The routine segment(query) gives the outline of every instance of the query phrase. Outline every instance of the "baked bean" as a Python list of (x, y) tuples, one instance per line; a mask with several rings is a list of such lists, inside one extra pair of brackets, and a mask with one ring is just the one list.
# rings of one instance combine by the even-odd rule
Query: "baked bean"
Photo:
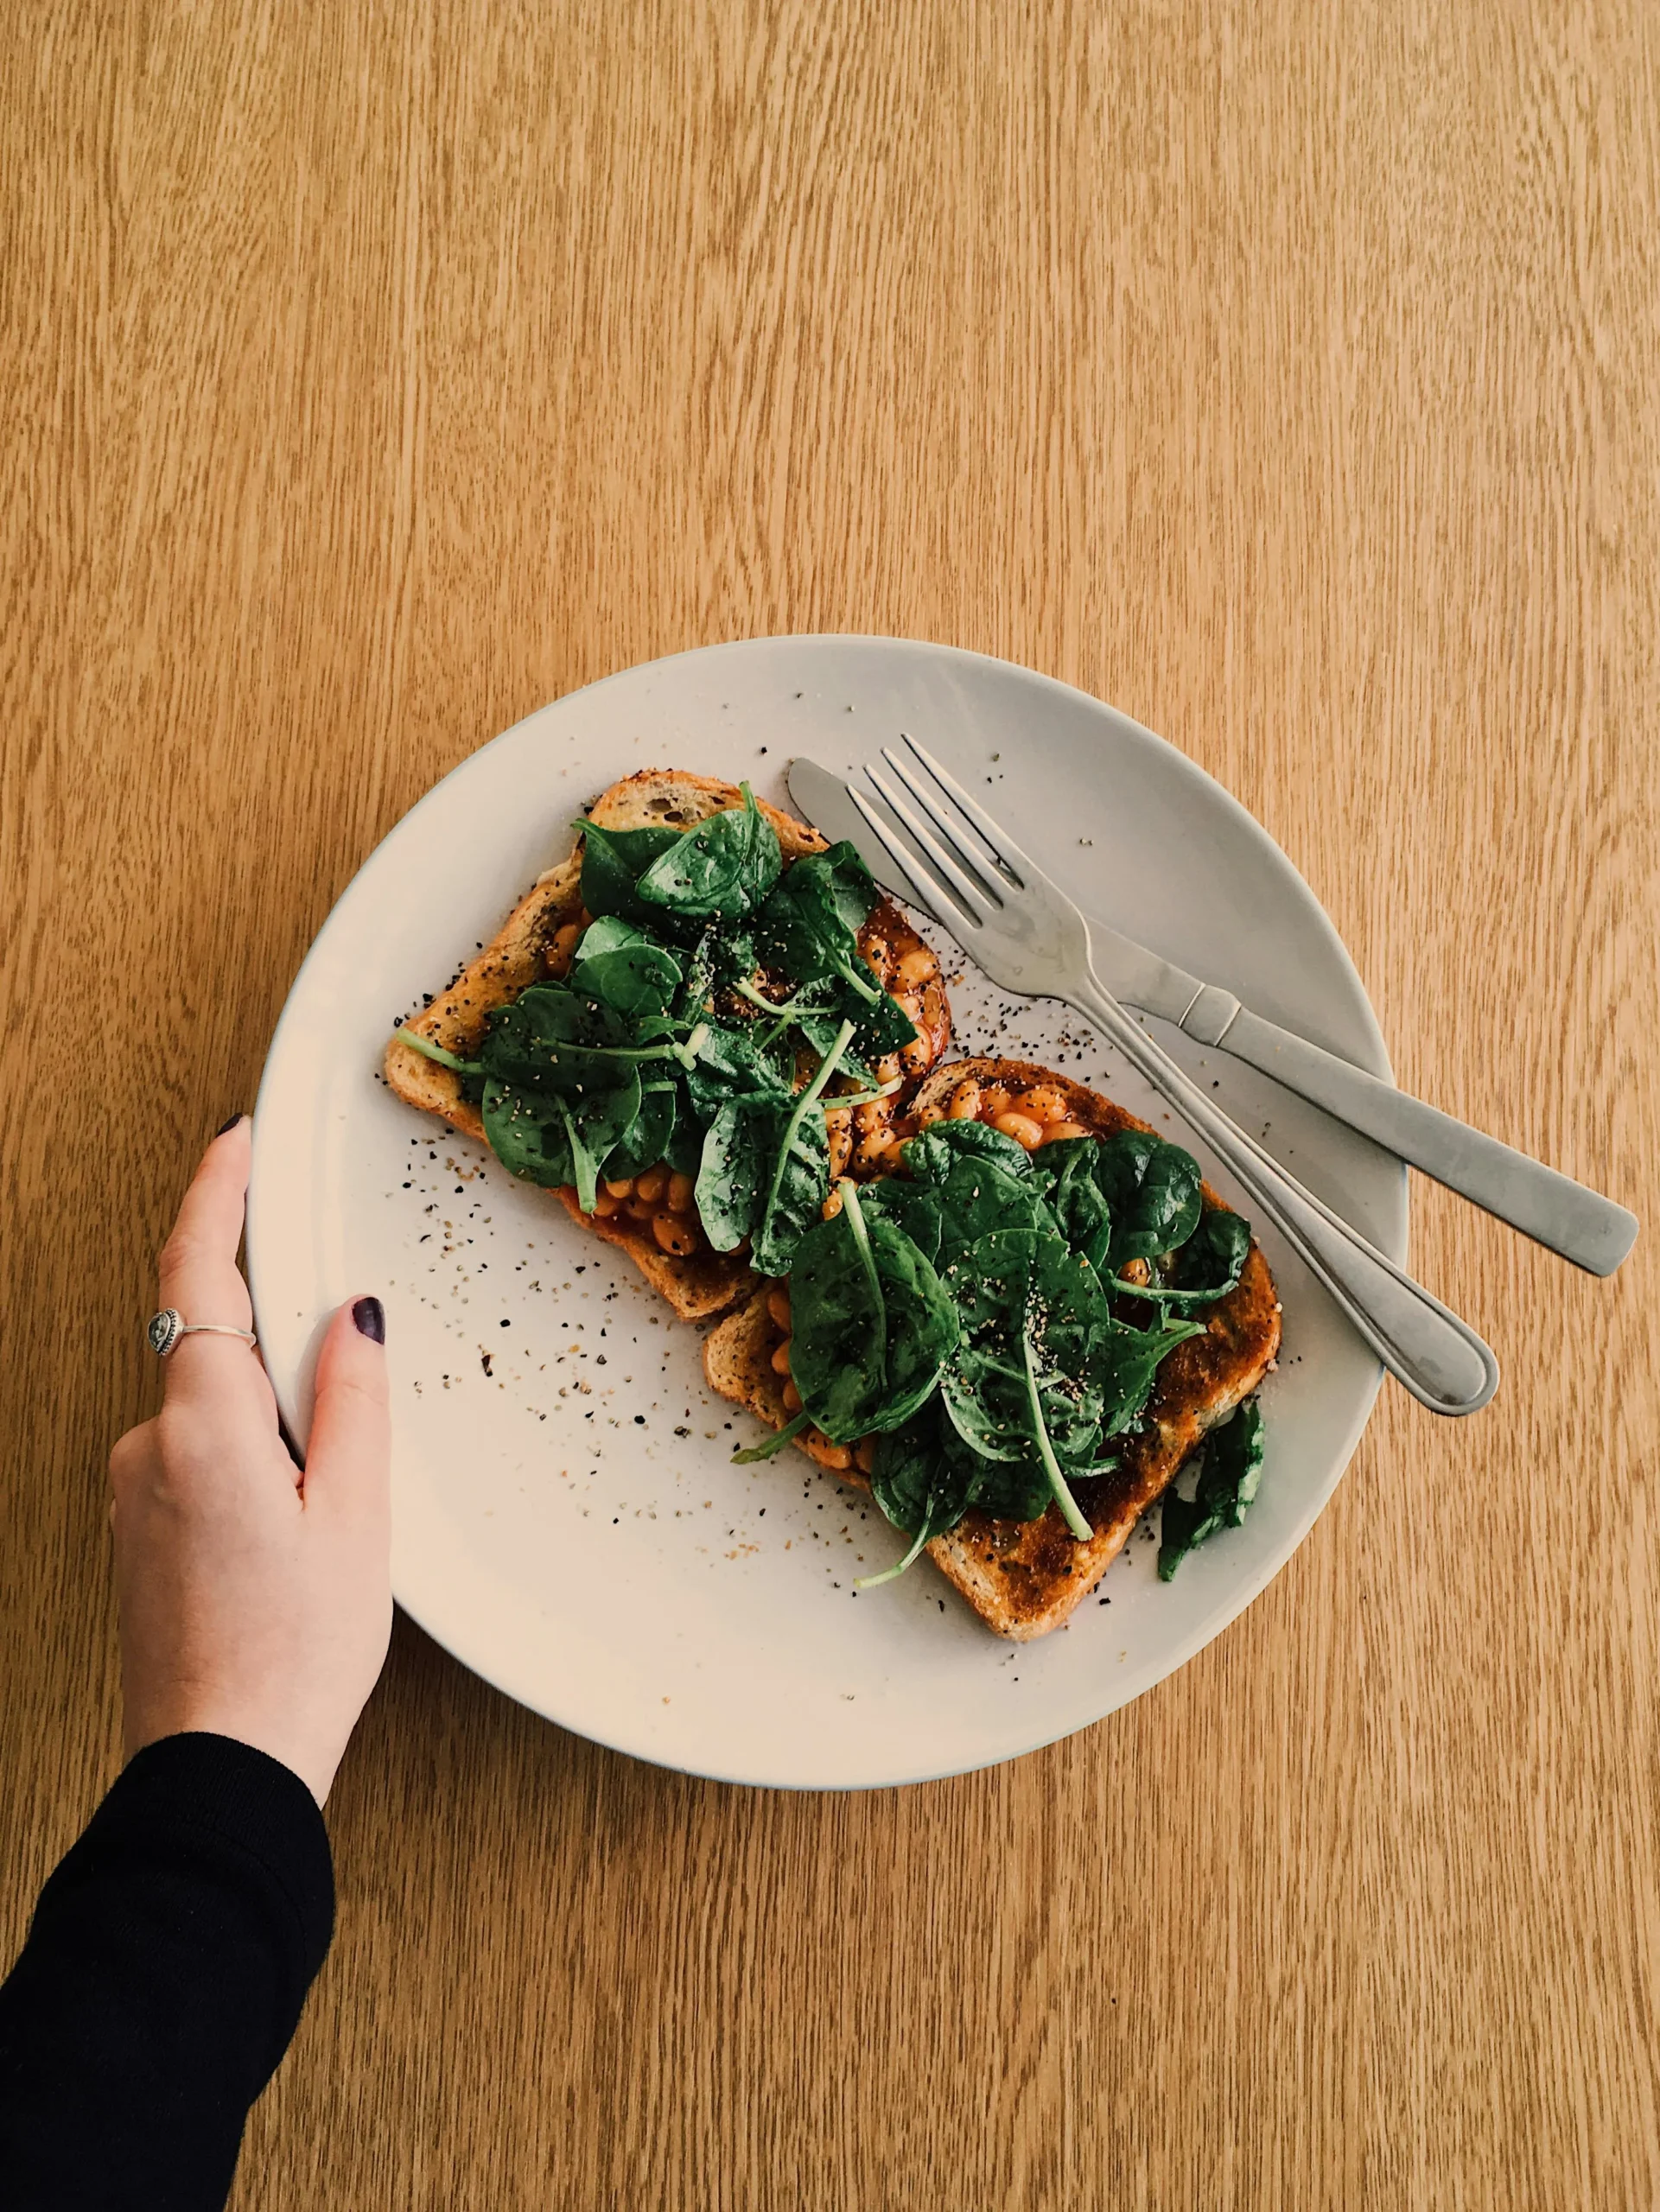
[(934, 956), (927, 949), (919, 946), (903, 955), (897, 964), (895, 981), (900, 988), (913, 988), (925, 982), (934, 973), (936, 965)]
[(902, 1073), (900, 1055), (891, 1053), (882, 1057), (878, 1063), (876, 1071), (879, 1083), (884, 1084), (897, 1080)]
[(952, 1120), (978, 1119), (983, 1101), (980, 1087), (974, 1079), (970, 1078), (958, 1084), (951, 1095), (947, 1111)]
[(1010, 1109), (1012, 1101), (1008, 1091), (1003, 1085), (993, 1084), (983, 1087), (981, 1096), (981, 1117), (994, 1123), (997, 1116)]
[(1043, 1136), (1042, 1125), (1023, 1114), (1011, 1110), (998, 1115), (992, 1125), (1000, 1132), (1014, 1138), (1029, 1151), (1037, 1148), (1041, 1143)]
[(885, 1101), (872, 1101), (853, 1109), (853, 1121), (862, 1136), (868, 1136), (882, 1128), (886, 1121)]
[(925, 1035), (919, 1035), (901, 1049), (900, 1058), (905, 1066), (914, 1072), (920, 1072), (925, 1070), (931, 1060), (932, 1049), (930, 1040)]
[(885, 938), (877, 934), (872, 934), (865, 939), (862, 949), (865, 958), (875, 972), (880, 976), (884, 974), (889, 956), (889, 949)]
[(683, 1214), (691, 1211), (695, 1196), (695, 1178), (677, 1170), (670, 1175), (666, 1194), (668, 1206), (672, 1212)]
[(855, 1448), (855, 1460), (860, 1471), (868, 1475), (873, 1472), (878, 1440), (874, 1436), (867, 1436), (858, 1441)]
[(634, 1185), (633, 1178), (607, 1179), (604, 1186), (605, 1191), (614, 1198), (620, 1200), (633, 1195)]
[(767, 1292), (767, 1310), (774, 1325), (787, 1335), (791, 1329), (791, 1306), (789, 1292), (782, 1282), (775, 1282)]
[(652, 1222), (659, 1209), (658, 1204), (644, 1197), (636, 1190), (635, 1193), (626, 1199), (620, 1202), (624, 1211), (634, 1220), (643, 1223)]
[(881, 1129), (868, 1135), (862, 1140), (854, 1154), (853, 1166), (862, 1173), (873, 1173), (883, 1167), (900, 1149), (899, 1141), (890, 1130)]
[(1083, 1124), (1069, 1120), (1060, 1120), (1049, 1124), (1043, 1132), (1043, 1142), (1046, 1144), (1069, 1139), (1086, 1136), (1089, 1133)]
[(647, 1169), (635, 1179), (635, 1190), (638, 1196), (653, 1205), (660, 1204), (665, 1196), (670, 1172), (665, 1164), (660, 1163)]
[(1051, 1084), (1040, 1084), (1031, 1087), (1023, 1093), (1019, 1102), (1019, 1109), (1043, 1126), (1066, 1118), (1066, 1103), (1064, 1096), (1058, 1087)]
[(920, 1128), (926, 1128), (946, 1118), (945, 1109), (937, 1105), (931, 1105), (919, 1110), (918, 1119)]
[(699, 1232), (694, 1224), (683, 1217), (665, 1212), (654, 1215), (652, 1219), (652, 1229), (654, 1238), (661, 1249), (672, 1256), (687, 1257), (694, 1251), (699, 1240)]
[(813, 1457), (823, 1465), (831, 1471), (841, 1472), (849, 1471), (852, 1464), (852, 1453), (849, 1446), (833, 1443), (817, 1428), (808, 1430), (805, 1439)]
[(839, 1188), (832, 1188), (823, 1203), (821, 1212), (822, 1218), (828, 1220), (836, 1217), (843, 1209), (843, 1198)]
[(582, 934), (582, 924), (572, 922), (562, 925), (554, 934), (546, 951), (545, 963), (549, 972), (555, 976), (563, 976), (569, 970), (576, 945)]
[(786, 1413), (792, 1415), (801, 1410), (802, 1402), (799, 1393), (792, 1380), (787, 1380), (785, 1383), (781, 1395), (783, 1407)]
[(1140, 1285), (1145, 1285), (1150, 1279), (1150, 1268), (1145, 1257), (1134, 1257), (1123, 1262), (1118, 1271), (1120, 1278), (1126, 1281)]
[(771, 1357), (771, 1363), (773, 1371), (779, 1376), (787, 1376), (791, 1370), (791, 1353), (790, 1338), (786, 1337), (775, 1348)]
[(597, 1194), (594, 1211), (596, 1217), (607, 1218), (618, 1212), (621, 1202), (607, 1189), (601, 1189)]

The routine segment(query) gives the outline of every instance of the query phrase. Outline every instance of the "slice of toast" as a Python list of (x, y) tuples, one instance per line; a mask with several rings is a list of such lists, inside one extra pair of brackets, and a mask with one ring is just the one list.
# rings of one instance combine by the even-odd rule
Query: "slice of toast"
[[(549, 957), (559, 930), (582, 918), (580, 848), (542, 874), (519, 900), (491, 942), (424, 1010), (402, 1025), (461, 1057), (468, 1056), (483, 1039), (488, 1014), (550, 974)], [(660, 1250), (649, 1225), (622, 1212), (605, 1218), (582, 1214), (573, 1190), (557, 1192), (572, 1218), (627, 1255), (680, 1318), (700, 1320), (728, 1311), (757, 1281), (742, 1253), (716, 1254), (706, 1246), (684, 1258)], [(646, 769), (609, 787), (588, 810), (601, 827), (620, 830), (661, 825), (684, 830), (711, 814), (740, 805), (742, 792), (733, 784), (676, 771)], [(383, 1062), (388, 1084), (406, 1103), (439, 1116), (467, 1136), (485, 1141), (479, 1110), (461, 1096), (461, 1077), (402, 1041), (401, 1033), (391, 1039)], [(912, 1049), (911, 1081), (918, 1080), (945, 1051), (950, 1037), (950, 1012), (936, 962), (931, 976), (915, 994), (921, 1046)], [(886, 985), (920, 940), (892, 903), (883, 899), (868, 918), (860, 941), (876, 951), (875, 970)], [(819, 833), (765, 801), (757, 801), (779, 839), (785, 863), (827, 847)]]
[[(1056, 1505), (1034, 1522), (1002, 1521), (972, 1510), (954, 1531), (929, 1541), (927, 1554), (995, 1633), (1015, 1641), (1031, 1640), (1062, 1624), (1100, 1580), (1143, 1512), (1160, 1497), (1204, 1435), (1259, 1385), (1276, 1356), (1281, 1337), (1280, 1306), (1266, 1260), (1253, 1240), (1237, 1286), (1207, 1310), (1205, 1333), (1180, 1344), (1161, 1363), (1141, 1430), (1113, 1442), (1119, 1465), (1107, 1476), (1077, 1482), (1074, 1497), (1095, 1533), (1087, 1543), (1075, 1541)], [(705, 1372), (711, 1387), (776, 1428), (785, 1426), (784, 1380), (771, 1363), (786, 1332), (773, 1319), (766, 1287), (717, 1325), (704, 1344)], [(1097, 1136), (1148, 1125), (1080, 1084), (1028, 1063), (971, 1058), (934, 1069), (915, 1093), (910, 1110), (922, 1123), (936, 1117), (965, 1080), (1018, 1093), (1042, 1084), (1062, 1092), (1071, 1120)], [(845, 1453), (813, 1433), (794, 1440), (840, 1480), (862, 1488), (868, 1484)], [(1204, 1205), (1218, 1208), (1224, 1202), (1205, 1185)]]

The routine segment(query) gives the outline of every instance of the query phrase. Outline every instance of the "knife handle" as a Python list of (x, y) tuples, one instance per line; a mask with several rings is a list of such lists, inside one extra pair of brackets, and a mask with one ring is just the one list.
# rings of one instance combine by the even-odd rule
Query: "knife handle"
[(1213, 987), (1206, 987), (1180, 1025), (1188, 1033), (1255, 1066), (1453, 1191), (1588, 1272), (1606, 1277), (1631, 1249), (1639, 1225), (1634, 1214), (1598, 1193), (1252, 1013)]

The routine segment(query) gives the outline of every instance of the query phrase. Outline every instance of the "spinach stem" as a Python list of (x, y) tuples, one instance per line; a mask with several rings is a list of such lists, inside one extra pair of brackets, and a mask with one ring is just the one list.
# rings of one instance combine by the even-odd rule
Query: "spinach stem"
[(1116, 1275), (1107, 1275), (1105, 1287), (1125, 1296), (1142, 1299), (1152, 1302), (1181, 1301), (1208, 1302), (1224, 1296), (1232, 1285), (1222, 1289), (1205, 1290), (1160, 1287), (1133, 1283)]
[(430, 1059), (460, 1073), (470, 1075), (480, 1075), (485, 1071), (483, 1062), (466, 1060), (409, 1028), (404, 1027), (396, 1033), (396, 1041), (401, 1041)]
[(884, 995), (882, 988), (868, 973), (862, 976), (856, 972), (852, 963), (837, 963), (838, 969), (845, 980), (868, 1004), (875, 1005)]
[(894, 1094), (902, 1087), (904, 1078), (899, 1077), (876, 1089), (849, 1094), (838, 1094), (827, 1100), (827, 1110), (840, 1110), (877, 1102)]
[(919, 1556), (929, 1537), (927, 1520), (925, 1515), (921, 1526), (916, 1532), (909, 1548), (900, 1560), (888, 1569), (876, 1574), (855, 1580), (853, 1588), (862, 1592), (895, 1580), (904, 1574)]
[(805, 1427), (811, 1425), (811, 1417), (805, 1408), (782, 1428), (760, 1444), (734, 1453), (731, 1464), (740, 1465), (757, 1463), (771, 1459)]
[(1055, 1498), (1073, 1535), (1080, 1541), (1088, 1541), (1093, 1535), (1094, 1530), (1076, 1503), (1056, 1458), (1043, 1416), (1034, 1360), (1031, 1329), (1028, 1321), (1022, 1325), (1021, 1338), (1027, 1391), (1040, 1452)]
[(783, 1001), (773, 1001), (746, 980), (740, 978), (729, 985), (733, 992), (760, 1009), (773, 1015), (787, 1019), (794, 1014), (806, 999), (807, 994), (798, 993)]
[(585, 1214), (592, 1215), (597, 1197), (597, 1161), (579, 1134), (569, 1104), (562, 1096), (556, 1100), (563, 1120), (572, 1160), (580, 1210)]

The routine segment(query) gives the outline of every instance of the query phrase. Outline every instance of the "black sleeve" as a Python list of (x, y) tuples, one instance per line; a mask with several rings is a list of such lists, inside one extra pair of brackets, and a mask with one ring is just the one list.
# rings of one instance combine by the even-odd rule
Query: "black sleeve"
[(193, 1732), (161, 1740), (135, 1756), (43, 1889), (24, 1948), (0, 1993), (0, 2198), (10, 2212), (220, 2211), (231, 2185), (246, 2114), (282, 2057), (333, 1932), (334, 1884), (328, 1839), (315, 1800), (293, 1771), (265, 1754), (227, 1738)]

